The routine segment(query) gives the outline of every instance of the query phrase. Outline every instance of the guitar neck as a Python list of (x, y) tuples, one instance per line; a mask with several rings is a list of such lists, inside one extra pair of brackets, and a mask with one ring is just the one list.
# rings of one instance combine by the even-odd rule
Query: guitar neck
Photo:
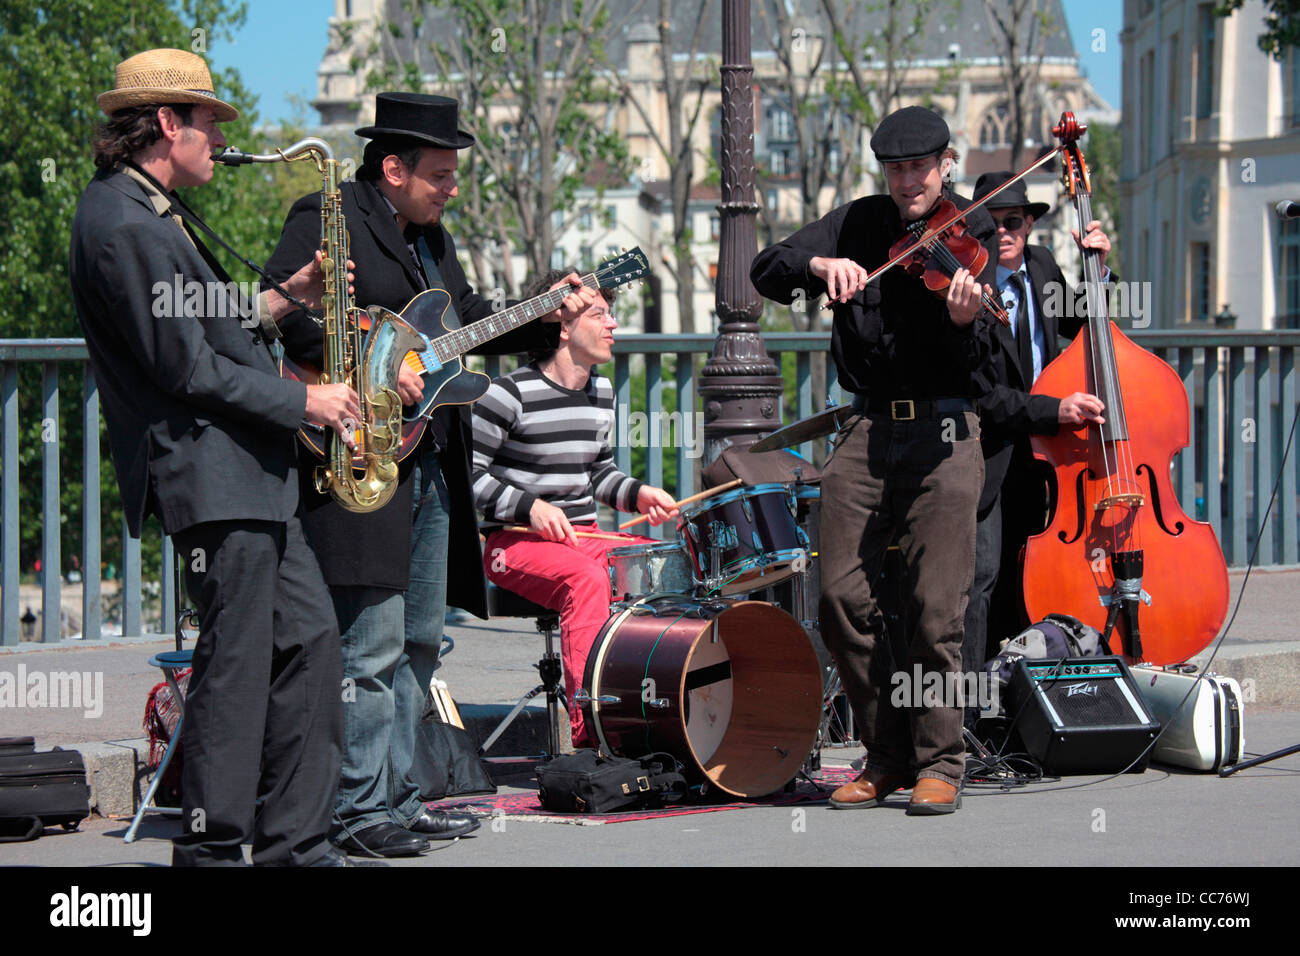
[[(445, 364), (483, 344), (559, 308), (572, 287), (564, 287), (549, 291), (441, 336), (432, 343), (434, 352), (439, 362)], [(580, 276), (584, 286), (598, 290), (600, 286), (594, 273)]]

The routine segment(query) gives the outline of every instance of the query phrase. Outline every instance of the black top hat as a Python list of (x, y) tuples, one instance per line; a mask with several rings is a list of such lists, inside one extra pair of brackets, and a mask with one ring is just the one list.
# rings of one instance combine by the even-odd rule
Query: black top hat
[[(1023, 178), (1000, 192), (984, 205), (990, 209), (1016, 207), (1025, 207), (1029, 215), (1038, 221), (1051, 210), (1048, 203), (1032, 203), (1028, 201), (1027, 191)], [(1014, 174), (1008, 171), (984, 173), (977, 179), (972, 199), (976, 202), (1012, 178)]]
[(947, 147), (950, 140), (950, 131), (945, 121), (935, 111), (919, 106), (909, 106), (896, 111), (881, 121), (870, 141), (871, 148), (879, 162), (900, 162), (935, 155)]
[(397, 136), (417, 140), (440, 148), (463, 149), (474, 145), (476, 138), (458, 126), (458, 101), (450, 97), (413, 93), (380, 93), (376, 98), (375, 125), (356, 129), (356, 135), (372, 139), (385, 136)]

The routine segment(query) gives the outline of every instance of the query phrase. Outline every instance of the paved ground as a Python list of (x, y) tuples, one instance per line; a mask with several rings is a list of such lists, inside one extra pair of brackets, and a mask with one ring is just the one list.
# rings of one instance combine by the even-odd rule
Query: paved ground
[[(824, 807), (758, 807), (650, 821), (600, 825), (564, 825), (509, 818), (491, 821), (476, 835), (396, 867), (561, 865), (662, 866), (911, 865), (932, 866), (1040, 865), (1169, 866), (1296, 865), (1300, 860), (1296, 810), (1300, 784), (1300, 756), (1294, 756), (1229, 778), (1159, 769), (1113, 779), (1075, 778), (1012, 792), (967, 792), (962, 810), (950, 818), (911, 818), (902, 813), (905, 802), (871, 811), (837, 812)], [(34, 733), (40, 747), (139, 737), (144, 695), (159, 677), (146, 663), (149, 654), (170, 644), (137, 640), (98, 646), (23, 647), (0, 652), (0, 671), (76, 671), (103, 675), (102, 712), (92, 716), (85, 710), (0, 708), (0, 736)], [(449, 629), (457, 644), (442, 673), (461, 703), (507, 702), (532, 684), (540, 640), (525, 622), (502, 628), (475, 621)], [(1295, 622), (1300, 620), (1300, 570), (1253, 574), (1241, 612), (1215, 666), (1241, 661), (1264, 688), (1269, 674), (1296, 661)], [(168, 840), (177, 826), (165, 818), (150, 817), (135, 845), (123, 844), (124, 820), (91, 819), (77, 833), (50, 832), (36, 843), (0, 845), (0, 865), (77, 866), (164, 865), (171, 858)], [(1300, 702), (1292, 682), (1281, 696), (1246, 707), (1247, 749), (1259, 753), (1300, 743)], [(849, 762), (856, 750), (828, 750), (827, 763)], [(515, 779), (513, 788), (529, 789), (527, 779)], [(1233, 601), (1242, 576), (1233, 575)]]

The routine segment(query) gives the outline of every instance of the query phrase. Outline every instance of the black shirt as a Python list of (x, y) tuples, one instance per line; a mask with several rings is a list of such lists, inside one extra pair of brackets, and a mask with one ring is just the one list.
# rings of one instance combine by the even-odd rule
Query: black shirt
[[(834, 317), (831, 348), (842, 388), (885, 402), (899, 398), (979, 397), (988, 389), (986, 370), (990, 354), (988, 316), (979, 316), (970, 326), (960, 327), (949, 320), (945, 300), (927, 289), (920, 278), (911, 276), (899, 265), (885, 273), (847, 303), (832, 303)], [(870, 272), (889, 260), (889, 249), (906, 231), (896, 205), (889, 195), (873, 195), (849, 202), (757, 255), (749, 273), (755, 288), (765, 297), (787, 304), (802, 290), (809, 301), (827, 292), (825, 282), (808, 273), (808, 262), (815, 256), (853, 259)], [(997, 230), (989, 214), (980, 208), (969, 219), (970, 232), (986, 247), (990, 259), (978, 279), (996, 289)], [(948, 195), (961, 210), (972, 204), (968, 199)]]

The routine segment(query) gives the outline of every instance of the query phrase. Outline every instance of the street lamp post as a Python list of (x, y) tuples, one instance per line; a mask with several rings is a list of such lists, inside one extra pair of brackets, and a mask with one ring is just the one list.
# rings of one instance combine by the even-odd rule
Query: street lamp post
[(749, 267), (756, 253), (756, 205), (754, 183), (753, 75), (750, 35), (750, 4), (744, 0), (723, 0), (721, 84), (722, 88), (720, 246), (715, 302), (720, 324), (715, 346), (701, 374), (699, 391), (704, 402), (706, 460), (712, 460), (730, 444), (747, 444), (779, 426), (782, 380), (779, 369), (767, 353), (758, 322), (763, 307), (749, 279)]

